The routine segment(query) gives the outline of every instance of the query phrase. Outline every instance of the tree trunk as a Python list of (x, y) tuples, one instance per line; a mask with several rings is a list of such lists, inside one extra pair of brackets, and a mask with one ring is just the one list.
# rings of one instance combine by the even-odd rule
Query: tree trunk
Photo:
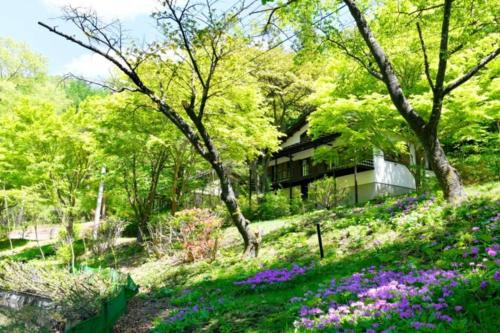
[[(455, 204), (461, 202), (465, 197), (465, 192), (458, 172), (451, 166), (437, 137), (437, 129), (441, 113), (442, 101), (447, 89), (453, 89), (443, 87), (446, 71), (446, 57), (448, 38), (448, 27), (451, 8), (451, 1), (445, 1), (439, 65), (438, 72), (433, 90), (434, 95), (432, 112), (429, 121), (425, 121), (421, 115), (417, 113), (405, 95), (391, 63), (383, 49), (374, 36), (365, 18), (358, 7), (355, 0), (343, 0), (355, 20), (359, 31), (379, 67), (378, 78), (384, 82), (394, 105), (420, 140), (428, 158), (432, 169), (435, 173), (445, 197), (449, 202)], [(494, 52), (483, 62), (483, 66), (494, 58)]]
[(137, 243), (141, 244), (146, 240), (148, 233), (149, 235), (149, 231), (147, 227), (149, 219), (149, 215), (141, 215), (138, 220), (138, 224), (137, 239)]
[(106, 168), (104, 165), (101, 170), (101, 178), (99, 186), (95, 213), (93, 229), (93, 239), (95, 240), (97, 239), (98, 231), (100, 223), (103, 202), (104, 188), (104, 177), (106, 173)]
[(436, 135), (429, 135), (425, 138), (422, 138), (423, 146), (432, 169), (435, 173), (437, 179), (443, 192), (445, 199), (452, 204), (457, 204), (463, 201), (466, 197), (461, 178), (456, 169), (452, 166), (447, 158), (443, 149)]
[[(273, 176), (268, 174), (269, 170), (269, 167), (271, 156), (269, 153), (266, 153), (263, 159), (263, 166), (261, 184), (261, 192), (263, 193), (267, 193), (270, 189), (269, 182), (269, 176)], [(272, 183), (272, 178), (271, 181)]]
[(258, 239), (255, 234), (252, 233), (249, 228), (249, 222), (242, 214), (236, 199), (232, 185), (226, 171), (220, 162), (214, 161), (210, 161), (220, 180), (221, 194), (221, 198), (226, 206), (234, 224), (237, 228), (244, 241), (244, 256), (257, 256), (258, 254), (260, 244)]

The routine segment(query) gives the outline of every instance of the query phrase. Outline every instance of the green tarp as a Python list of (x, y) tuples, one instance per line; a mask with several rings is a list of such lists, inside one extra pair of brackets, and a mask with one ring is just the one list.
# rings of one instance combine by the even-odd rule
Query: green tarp
[(98, 315), (78, 323), (65, 331), (67, 333), (107, 333), (112, 331), (114, 325), (118, 319), (126, 310), (128, 299), (135, 295), (139, 289), (132, 279), (128, 275), (126, 284), (118, 287), (119, 290), (115, 297), (104, 302)]

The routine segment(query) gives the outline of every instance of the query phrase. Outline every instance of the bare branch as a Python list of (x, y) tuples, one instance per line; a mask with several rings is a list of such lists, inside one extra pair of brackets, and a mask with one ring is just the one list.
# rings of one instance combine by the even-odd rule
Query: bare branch
[(171, 18), (176, 24), (179, 30), (181, 36), (181, 40), (186, 51), (187, 52), (194, 70), (202, 87), (205, 87), (205, 81), (191, 46), (191, 42), (188, 36), (183, 23), (183, 16), (187, 7), (187, 3), (182, 12), (180, 16), (177, 15), (177, 11), (173, 4), (171, 0), (167, 0), (166, 3), (171, 13)]
[(85, 77), (75, 75), (71, 73), (67, 73), (69, 74), (64, 75), (61, 81), (64, 81), (69, 79), (73, 79), (84, 82), (88, 84), (97, 86), (105, 89), (115, 93), (118, 93), (126, 91), (131, 92), (140, 92), (140, 90), (127, 87), (116, 88), (109, 85), (105, 83), (91, 80), (84, 78)]
[(448, 59), (449, 23), (450, 25), (451, 11), (453, 0), (445, 0), (444, 4), (440, 46), (438, 68), (435, 81), (435, 85), (433, 91), (433, 104), (431, 114), (427, 125), (426, 126), (430, 133), (436, 133), (442, 111), (443, 93), (443, 89)]
[(449, 94), (453, 90), (469, 80), (470, 78), (483, 68), (490, 62), (496, 58), (500, 53), (500, 48), (498, 48), (492, 52), (482, 59), (477, 65), (472, 68), (465, 74), (461, 77), (447, 85), (443, 91), (443, 95)]
[(372, 75), (374, 77), (379, 80), (383, 80), (382, 74), (380, 73), (375, 70), (360, 57), (352, 52), (345, 44), (338, 41), (333, 38), (327, 37), (326, 38), (327, 40), (332, 43), (338, 47), (348, 56), (357, 62), (368, 71), (368, 73)]
[(430, 72), (428, 57), (426, 49), (426, 46), (424, 41), (423, 36), (419, 22), (416, 23), (422, 50), (424, 58), (424, 62), (425, 72), (428, 82), (432, 90), (434, 91), (434, 85), (431, 77)]
[(394, 71), (392, 64), (385, 53), (383, 49), (374, 36), (364, 16), (361, 12), (354, 0), (343, 0), (356, 22), (356, 24), (360, 33), (377, 63), (390, 96), (393, 103), (399, 112), (405, 119), (413, 130), (417, 133), (422, 133), (425, 128), (425, 122), (421, 115), (416, 112), (411, 105), (404, 94), (399, 81)]
[(272, 25), (272, 21), (273, 17), (276, 13), (278, 11), (281, 9), (285, 8), (291, 4), (296, 2), (298, 0), (288, 0), (287, 2), (280, 5), (274, 6), (276, 7), (267, 8), (255, 11), (254, 11), (249, 15), (262, 13), (269, 12), (269, 14), (263, 29), (264, 33), (268, 31), (269, 27)]
[(51, 27), (46, 24), (42, 22), (38, 22), (39, 25), (43, 27), (49, 31), (66, 39), (86, 49), (98, 54), (102, 56), (111, 62), (116, 66), (132, 80), (140, 90), (148, 94), (154, 93), (146, 86), (135, 72), (129, 68), (125, 67), (118, 59), (108, 53), (104, 52), (98, 48), (94, 46), (77, 39), (74, 37), (59, 31), (55, 27)]
[(424, 13), (422, 12), (428, 11), (442, 7), (443, 7), (443, 4), (435, 4), (437, 5), (428, 6), (430, 7), (419, 8), (413, 11), (409, 12), (405, 12), (399, 11), (399, 13), (411, 16), (417, 14), (417, 16), (420, 16)]

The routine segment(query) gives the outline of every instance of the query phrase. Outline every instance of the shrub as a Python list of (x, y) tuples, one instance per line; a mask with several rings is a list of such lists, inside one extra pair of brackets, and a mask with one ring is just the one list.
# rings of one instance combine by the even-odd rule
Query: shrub
[(190, 262), (207, 258), (214, 259), (218, 248), (218, 239), (222, 222), (220, 218), (207, 209), (198, 209), (189, 209), (177, 212), (172, 220), (173, 227), (178, 230), (178, 237), (183, 253), (184, 260)]
[(254, 195), (252, 198), (251, 206), (249, 203), (248, 196), (239, 196), (238, 200), (242, 214), (246, 217), (245, 218), (251, 221), (254, 221), (259, 219), (259, 203), (257, 199), (257, 195)]
[(221, 218), (209, 210), (195, 208), (177, 212), (174, 216), (162, 217), (152, 221), (148, 227), (150, 236), (146, 243), (146, 247), (149, 253), (156, 257), (160, 257), (173, 254), (177, 250), (181, 250), (183, 260), (189, 262), (208, 258), (213, 259), (217, 251), (219, 233), (223, 222)]
[(325, 177), (325, 178), (318, 180), (314, 182), (310, 185), (309, 194), (310, 200), (313, 205), (318, 208), (324, 208), (329, 209), (335, 207), (346, 199), (348, 188), (338, 188), (335, 183), (335, 178), (331, 177)]
[(148, 229), (149, 236), (145, 244), (146, 249), (149, 255), (160, 258), (166, 255), (171, 255), (175, 247), (176, 242), (177, 238), (177, 232), (173, 229), (171, 216), (160, 215), (151, 220), (147, 227)]
[(86, 271), (79, 271), (72, 273), (55, 268), (42, 267), (14, 262), (4, 262), (0, 267), (0, 289), (16, 292), (33, 294), (53, 301), (55, 306), (51, 312), (55, 317), (62, 318), (69, 322), (87, 319), (97, 314), (101, 307), (101, 301), (113, 297), (116, 291), (115, 284), (125, 282), (125, 276), (113, 274), (108, 269), (96, 272)]
[(302, 199), (299, 197), (294, 197), (290, 202), (290, 213), (295, 215), (296, 214), (303, 214), (305, 211), (304, 203)]
[(98, 255), (103, 253), (113, 248), (116, 244), (117, 239), (120, 237), (126, 225), (124, 221), (117, 219), (113, 217), (110, 217), (100, 222), (97, 232), (97, 238), (90, 241), (90, 247), (93, 252)]
[(290, 214), (290, 208), (289, 199), (285, 196), (278, 193), (266, 193), (263, 198), (263, 200), (259, 208), (259, 215), (260, 219), (265, 220), (270, 220), (286, 216)]

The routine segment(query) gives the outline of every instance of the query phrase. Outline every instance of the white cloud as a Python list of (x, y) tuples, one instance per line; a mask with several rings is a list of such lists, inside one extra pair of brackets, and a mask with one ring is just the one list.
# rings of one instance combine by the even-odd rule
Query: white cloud
[(103, 57), (97, 54), (84, 54), (77, 57), (64, 66), (63, 70), (63, 74), (71, 73), (77, 76), (81, 76), (88, 79), (103, 79), (109, 77), (111, 74), (111, 70), (114, 69), (114, 65)]
[(55, 9), (59, 9), (68, 5), (79, 8), (89, 8), (96, 11), (97, 14), (104, 19), (123, 19), (121, 20), (131, 19), (137, 16), (150, 14), (157, 8), (159, 7), (159, 0), (42, 0), (47, 7)]

